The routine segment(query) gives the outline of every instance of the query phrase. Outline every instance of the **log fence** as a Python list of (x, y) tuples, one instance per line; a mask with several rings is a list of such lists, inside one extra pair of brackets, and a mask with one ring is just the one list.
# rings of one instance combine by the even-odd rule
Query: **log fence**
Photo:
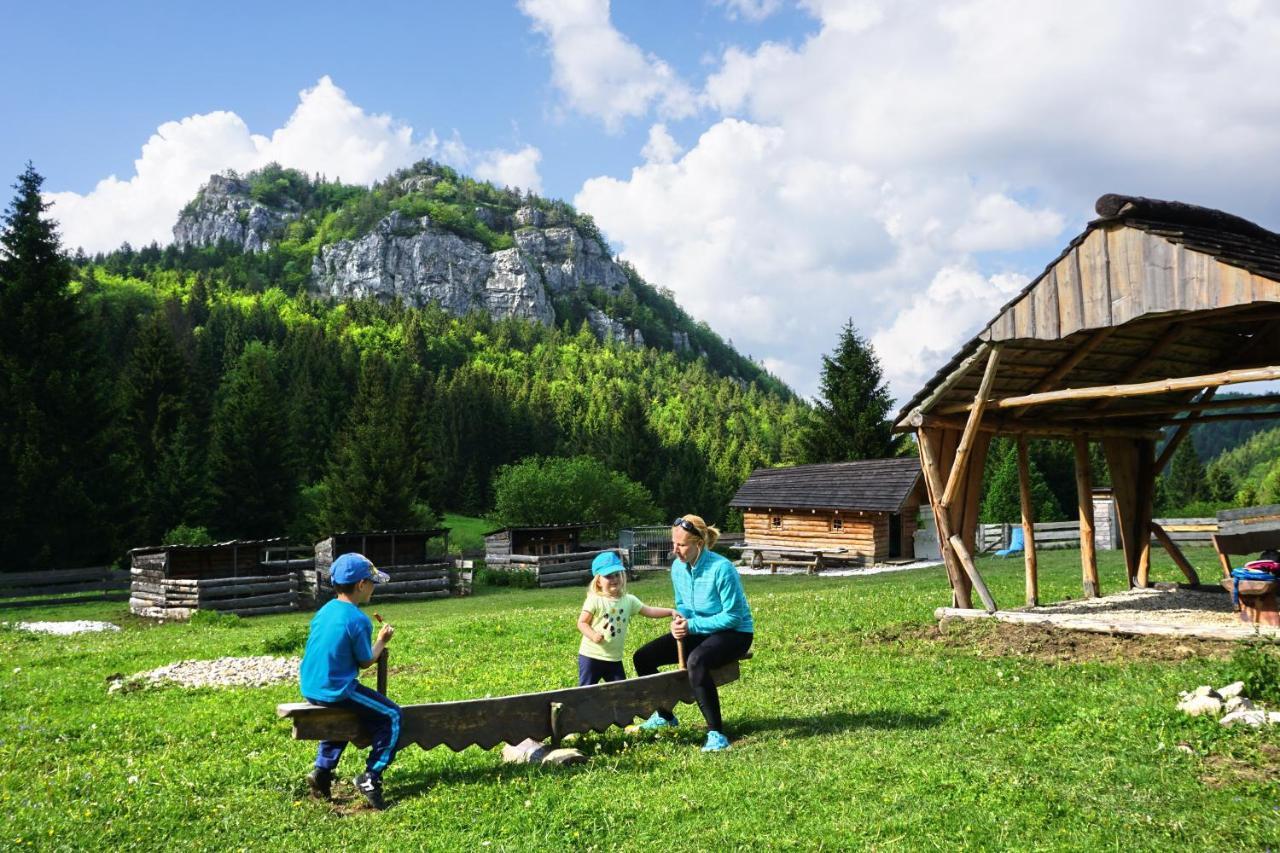
[(587, 551), (552, 555), (490, 554), (486, 560), (486, 568), (495, 571), (532, 571), (540, 588), (551, 588), (586, 584), (590, 580), (592, 560), (603, 551)]
[(103, 600), (122, 600), (127, 597), (129, 586), (129, 573), (113, 571), (109, 566), (0, 574), (0, 608), (58, 605)]

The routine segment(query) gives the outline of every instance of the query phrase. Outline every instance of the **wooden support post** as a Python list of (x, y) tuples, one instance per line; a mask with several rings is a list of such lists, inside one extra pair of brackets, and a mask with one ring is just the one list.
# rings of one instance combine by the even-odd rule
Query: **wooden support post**
[(1122, 439), (1107, 438), (1102, 441), (1111, 478), (1118, 525), (1125, 559), (1128, 588), (1133, 588), (1136, 583), (1140, 551), (1136, 524), (1140, 509), (1140, 497), (1137, 483), (1138, 469), (1136, 442)]
[(943, 486), (938, 457), (941, 451), (942, 437), (940, 430), (922, 429), (917, 431), (917, 443), (926, 485), (938, 532), (939, 544), (952, 588), (955, 607), (971, 608), (971, 584), (950, 544), (951, 528), (949, 514), (941, 504)]
[(1196, 585), (1200, 583), (1197, 572), (1180, 550), (1176, 544), (1169, 536), (1162, 526), (1152, 521), (1149, 526), (1152, 532), (1191, 584)]
[(944, 507), (950, 507), (953, 503), (960, 485), (968, 473), (968, 461), (978, 427), (982, 419), (987, 399), (995, 379), (1000, 353), (999, 347), (993, 346), (988, 357), (983, 378), (971, 409), (955, 455), (941, 501)]
[(1022, 530), (1024, 534), (1025, 585), (1026, 606), (1038, 606), (1038, 572), (1034, 528), (1034, 517), (1029, 470), (1029, 455), (1028, 442), (1025, 435), (1018, 435), (1017, 440), (1017, 456)]
[(1088, 442), (1086, 438), (1078, 438), (1074, 441), (1075, 459), (1075, 467), (1080, 527), (1080, 543), (1083, 591), (1086, 598), (1092, 598), (1100, 596), (1100, 589), (1095, 546), (1090, 465)]
[(970, 580), (986, 607), (988, 613), (995, 613), (998, 609), (995, 601), (977, 570), (971, 556), (959, 534), (953, 534), (949, 540), (956, 553)]
[(1138, 456), (1137, 464), (1138, 510), (1136, 521), (1136, 543), (1138, 547), (1137, 562), (1137, 585), (1143, 588), (1149, 587), (1150, 561), (1151, 557), (1150, 526), (1152, 521), (1155, 483), (1155, 443), (1150, 440), (1141, 440), (1135, 443)]
[(1224, 579), (1230, 578), (1232, 569), (1229, 556), (1222, 548), (1217, 534), (1211, 534), (1211, 539), (1215, 550), (1218, 556)]

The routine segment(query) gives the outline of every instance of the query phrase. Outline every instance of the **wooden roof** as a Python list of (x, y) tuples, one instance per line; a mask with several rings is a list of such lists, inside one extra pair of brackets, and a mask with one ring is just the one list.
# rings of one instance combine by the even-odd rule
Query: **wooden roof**
[(536, 525), (512, 525), (488, 531), (481, 535), (485, 537), (508, 531), (531, 532), (571, 531), (576, 530), (580, 531), (598, 524), (598, 522), (576, 522), (572, 523), (561, 523)]
[[(963, 420), (981, 382), (988, 352), (999, 347), (1000, 355), (988, 401), (1053, 391), (1134, 384), (1280, 365), (1280, 235), (1233, 215), (1187, 204), (1107, 194), (1095, 205), (1099, 216), (942, 368), (897, 414), (897, 429), (905, 431), (921, 425), (924, 418)], [(1106, 399), (1040, 401), (1022, 409), (1016, 401), (989, 405), (983, 422), (987, 428), (1067, 436), (1082, 433), (1155, 433), (1178, 413), (1201, 407), (1190, 405), (1202, 387), (1176, 383), (1171, 388), (1151, 388)], [(1239, 402), (1217, 401), (1202, 408), (1239, 406)]]
[(728, 505), (739, 508), (773, 508), (857, 510), (895, 513), (901, 511), (922, 478), (919, 459), (912, 457), (807, 465), (784, 468), (759, 469), (753, 472)]

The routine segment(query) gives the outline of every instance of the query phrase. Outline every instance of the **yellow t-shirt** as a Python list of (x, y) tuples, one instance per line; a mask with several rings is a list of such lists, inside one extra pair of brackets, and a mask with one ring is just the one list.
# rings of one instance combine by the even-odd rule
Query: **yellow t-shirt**
[(603, 661), (619, 661), (623, 660), (626, 630), (631, 619), (644, 605), (635, 595), (627, 594), (615, 599), (590, 592), (581, 609), (592, 614), (591, 627), (604, 636), (604, 643), (596, 644), (584, 635), (579, 648), (580, 655)]

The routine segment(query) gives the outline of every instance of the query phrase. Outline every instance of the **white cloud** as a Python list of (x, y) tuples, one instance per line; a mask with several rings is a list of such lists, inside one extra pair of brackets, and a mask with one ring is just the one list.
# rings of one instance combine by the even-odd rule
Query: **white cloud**
[(610, 131), (618, 130), (625, 119), (645, 115), (654, 107), (662, 117), (679, 118), (691, 115), (697, 107), (696, 94), (668, 64), (653, 54), (647, 54), (618, 31), (610, 21), (609, 0), (519, 0), (519, 9), (534, 22), (534, 29), (547, 38), (552, 59), (553, 82), (563, 95), (571, 109), (600, 119)]
[(475, 164), (475, 177), (488, 181), (500, 187), (516, 187), (536, 193), (542, 193), (542, 180), (537, 168), (542, 156), (540, 151), (532, 146), (527, 146), (516, 152), (495, 151), (484, 154)]
[(56, 192), (48, 194), (66, 247), (82, 247), (91, 252), (112, 250), (126, 240), (136, 246), (168, 242), (179, 211), (212, 174), (230, 169), (245, 172), (272, 162), (351, 183), (369, 183), (427, 156), (463, 168), (474, 165), (495, 180), (535, 188), (541, 185), (537, 170), (540, 153), (529, 146), (516, 153), (471, 151), (456, 138), (441, 144), (433, 133), (416, 139), (412, 129), (385, 115), (370, 115), (351, 102), (327, 75), (313, 87), (300, 93), (298, 106), (283, 126), (268, 136), (256, 135), (231, 111), (196, 115), (163, 124), (143, 147), (132, 177), (123, 180), (113, 175), (99, 182), (90, 193)]
[(871, 342), (879, 356), (886, 375), (891, 378), (891, 387), (900, 400), (906, 400), (980, 328), (988, 322), (999, 308), (1028, 282), (1025, 276), (1003, 274), (986, 277), (970, 269), (943, 267), (934, 277), (925, 290), (914, 295), (909, 305), (896, 313), (890, 325), (876, 331), (871, 337)]
[(659, 123), (651, 126), (646, 144), (643, 148), (641, 154), (646, 163), (670, 163), (680, 155), (682, 149), (669, 132), (665, 124)]
[(577, 198), (650, 280), (671, 288), (691, 311), (771, 364), (803, 394), (815, 391), (821, 354), (830, 350), (846, 317), (875, 342), (894, 390), (906, 395), (995, 313), (1004, 285), (1039, 271), (1091, 214), (1093, 200), (1104, 192), (1126, 192), (1214, 206), (1273, 224), (1279, 218), (1280, 124), (1280, 55), (1280, 5), (1179, 0), (1158, 4), (1084, 0), (1071, 4), (1028, 4), (1017, 0), (803, 0), (819, 28), (802, 42), (727, 48), (706, 82), (699, 103), (720, 113), (691, 150), (665, 161), (659, 144), (646, 145), (642, 164), (626, 179), (587, 180)]
[(712, 0), (715, 4), (726, 8), (728, 16), (732, 19), (740, 17), (750, 21), (757, 22), (764, 20), (778, 11), (782, 5), (782, 0)]

